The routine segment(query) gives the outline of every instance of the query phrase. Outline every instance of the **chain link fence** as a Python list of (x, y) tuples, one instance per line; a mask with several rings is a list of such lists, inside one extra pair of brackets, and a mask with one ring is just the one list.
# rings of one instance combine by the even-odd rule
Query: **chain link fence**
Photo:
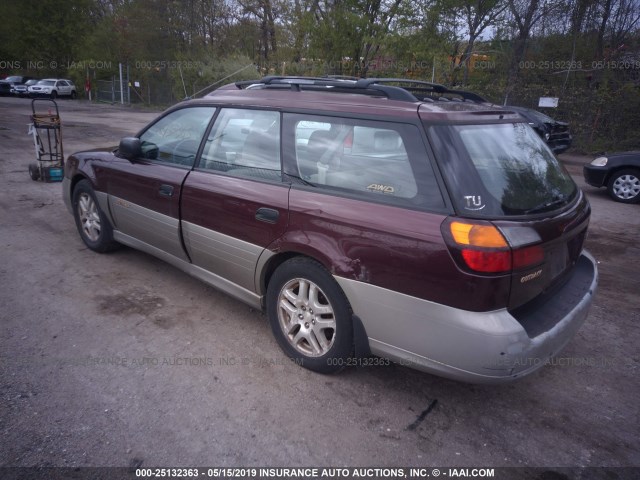
[[(185, 97), (178, 98), (174, 91), (172, 83), (170, 79), (155, 78), (146, 78), (139, 80), (128, 80), (124, 76), (121, 84), (119, 76), (114, 75), (109, 79), (98, 79), (92, 82), (92, 88), (93, 98), (96, 102), (115, 104), (115, 103), (157, 105), (161, 106), (173, 104), (182, 99)], [(187, 89), (189, 96), (206, 86), (205, 85), (192, 85)]]

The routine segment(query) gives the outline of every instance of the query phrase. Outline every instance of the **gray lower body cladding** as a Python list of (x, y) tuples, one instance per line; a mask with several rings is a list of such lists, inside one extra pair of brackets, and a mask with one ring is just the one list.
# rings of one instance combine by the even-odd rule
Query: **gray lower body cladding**
[[(531, 318), (517, 318), (505, 309), (487, 312), (469, 312), (341, 277), (335, 277), (349, 299), (355, 314), (362, 320), (372, 353), (411, 367), (443, 376), (473, 383), (498, 383), (522, 377), (543, 366), (571, 340), (586, 318), (597, 287), (598, 275), (595, 259), (584, 251), (570, 280), (542, 305), (538, 313), (529, 314)], [(525, 323), (537, 320), (547, 322), (530, 337), (531, 326)]]

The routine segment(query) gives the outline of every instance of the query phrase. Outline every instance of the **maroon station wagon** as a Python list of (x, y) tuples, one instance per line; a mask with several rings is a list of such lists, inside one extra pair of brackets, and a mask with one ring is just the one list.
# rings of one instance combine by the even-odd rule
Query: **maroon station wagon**
[(598, 284), (595, 260), (582, 249), (590, 217), (589, 202), (535, 131), (516, 113), (425, 82), (393, 79), (344, 80), (327, 78), (269, 77), (225, 86), (201, 99), (189, 100), (172, 107), (134, 137), (123, 138), (118, 147), (70, 155), (65, 167), (64, 198), (86, 246), (101, 253), (123, 244), (151, 254), (266, 313), (276, 339), (286, 354), (313, 371), (328, 373), (349, 365), (371, 365), (393, 361), (443, 376), (473, 382), (502, 382), (530, 374), (562, 349), (584, 322)]

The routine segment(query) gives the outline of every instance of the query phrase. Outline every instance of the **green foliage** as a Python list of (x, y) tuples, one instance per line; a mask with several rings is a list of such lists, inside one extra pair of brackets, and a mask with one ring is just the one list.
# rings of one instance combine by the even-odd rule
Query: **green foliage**
[(0, 17), (3, 23), (0, 46), (0, 58), (17, 62), (23, 72), (40, 77), (60, 74), (65, 72), (67, 64), (75, 59), (81, 52), (89, 30), (89, 15), (92, 4), (91, 0), (78, 0), (61, 2), (54, 0), (26, 0), (18, 2), (0, 2)]
[[(559, 96), (561, 105), (550, 114), (571, 124), (576, 149), (586, 151), (640, 148), (640, 5), (636, 2), (578, 2), (571, 0), (549, 0), (539, 3), (522, 0), (461, 1), (457, 0), (222, 0), (23, 0), (0, 2), (0, 74), (28, 74), (39, 77), (54, 76), (69, 77), (81, 88), (88, 71), (93, 82), (118, 77), (118, 64), (122, 62), (132, 81), (140, 82), (131, 99), (148, 103), (172, 103), (209, 86), (268, 74), (384, 76), (401, 76), (444, 83), (480, 93), (494, 102), (536, 107), (539, 96)], [(514, 18), (533, 11), (532, 22), (525, 30)], [(468, 71), (458, 67), (461, 58), (470, 58)]]
[(203, 53), (200, 57), (204, 60), (194, 62), (190, 60), (191, 56), (184, 54), (179, 55), (174, 68), (169, 69), (170, 76), (174, 94), (176, 98), (191, 97), (195, 95), (202, 96), (218, 87), (235, 81), (255, 79), (259, 76), (255, 66), (250, 58), (242, 56), (217, 57), (210, 54), (208, 56)]

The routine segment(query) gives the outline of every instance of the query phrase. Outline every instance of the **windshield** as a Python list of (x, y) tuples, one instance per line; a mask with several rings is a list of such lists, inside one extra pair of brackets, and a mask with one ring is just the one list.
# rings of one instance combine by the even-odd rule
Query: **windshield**
[(525, 123), (502, 124), (438, 126), (430, 128), (430, 136), (439, 155), (440, 162), (446, 171), (454, 202), (461, 215), (484, 217), (516, 216), (543, 212), (558, 209), (571, 202), (577, 191), (576, 185), (545, 144), (530, 126)]
[(5, 81), (10, 82), (20, 82), (22, 79), (22, 77), (18, 76), (10, 76), (6, 78)]
[(51, 86), (53, 86), (55, 83), (55, 81), (51, 80), (42, 80), (38, 82), (38, 85)]

